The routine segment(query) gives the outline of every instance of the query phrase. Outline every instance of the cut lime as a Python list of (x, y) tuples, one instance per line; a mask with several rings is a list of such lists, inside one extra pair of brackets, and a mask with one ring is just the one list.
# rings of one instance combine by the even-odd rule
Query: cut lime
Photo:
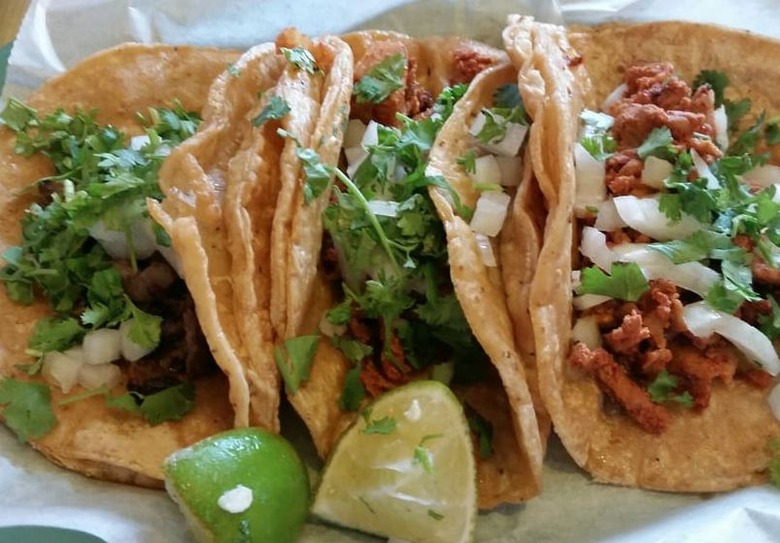
[(314, 502), (313, 513), (328, 522), (382, 536), (414, 542), (443, 543), (471, 541), (477, 513), (475, 464), (468, 425), (460, 402), (446, 386), (436, 381), (418, 381), (391, 391), (373, 403), (339, 440), (326, 467)]
[(305, 467), (290, 444), (278, 435), (256, 428), (241, 428), (218, 434), (172, 454), (164, 463), (167, 490), (186, 515), (199, 541), (220, 542), (294, 542), (304, 525), (310, 500), (308, 476)]

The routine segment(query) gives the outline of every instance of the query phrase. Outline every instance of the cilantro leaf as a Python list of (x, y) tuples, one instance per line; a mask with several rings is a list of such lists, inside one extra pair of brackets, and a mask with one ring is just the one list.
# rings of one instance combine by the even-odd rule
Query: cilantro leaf
[(364, 344), (359, 341), (340, 336), (334, 336), (330, 338), (332, 344), (344, 354), (353, 364), (357, 364), (373, 353), (373, 348), (369, 345)]
[(28, 347), (33, 350), (43, 353), (54, 351), (64, 351), (81, 341), (86, 331), (78, 322), (75, 318), (45, 318), (37, 321), (32, 334), (28, 342)]
[(302, 383), (308, 379), (313, 361), (318, 347), (319, 335), (310, 335), (287, 339), (281, 344), (276, 346), (274, 352), (275, 361), (289, 393), (294, 395)]
[(427, 448), (420, 445), (415, 447), (412, 465), (421, 465), (426, 472), (430, 474), (433, 473), (433, 457), (432, 452)]
[(360, 433), (369, 434), (387, 435), (392, 433), (396, 430), (397, 422), (393, 417), (387, 416), (383, 417), (380, 419), (372, 419), (371, 416), (372, 412), (370, 408), (366, 408), (360, 413), (365, 422), (365, 426)]
[(57, 421), (51, 406), (51, 398), (49, 389), (46, 384), (20, 381), (10, 378), (4, 378), (0, 383), (0, 406), (3, 406), (2, 413), (6, 423), (16, 434), (20, 441), (25, 442), (31, 439), (36, 439), (44, 436), (56, 425)]
[(522, 99), (520, 95), (518, 85), (515, 83), (508, 83), (498, 87), (493, 94), (493, 106), (501, 108), (514, 108), (522, 105)]
[(353, 412), (357, 410), (362, 402), (366, 397), (367, 393), (360, 377), (362, 370), (362, 364), (358, 363), (355, 367), (351, 368), (347, 373), (345, 377), (343, 388), (338, 400), (339, 408), (343, 411)]
[(685, 407), (689, 408), (693, 407), (693, 399), (688, 390), (680, 394), (673, 393), (678, 385), (678, 381), (676, 377), (668, 372), (666, 369), (662, 369), (654, 380), (647, 388), (651, 401), (658, 404), (671, 402), (675, 402)]
[(132, 317), (128, 334), (129, 339), (142, 347), (149, 348), (154, 348), (159, 344), (163, 319), (159, 316), (147, 313), (138, 308), (128, 299), (127, 303), (129, 304)]
[(17, 99), (11, 98), (7, 102), (5, 107), (0, 115), (0, 121), (13, 131), (18, 132), (24, 131), (29, 125), (37, 119), (37, 111)]
[(647, 247), (662, 253), (675, 264), (702, 260), (708, 258), (721, 259), (725, 256), (735, 256), (730, 251), (734, 249), (744, 252), (744, 250), (734, 246), (730, 237), (721, 233), (702, 229), (681, 240), (673, 240), (666, 242), (658, 242), (650, 243)]
[(152, 394), (144, 395), (134, 392), (129, 392), (116, 397), (106, 396), (106, 406), (141, 414), (147, 422), (154, 426), (165, 422), (181, 420), (185, 415), (191, 411), (195, 404), (195, 386), (191, 383), (183, 383)]
[(715, 99), (715, 108), (719, 107), (724, 103), (725, 90), (731, 82), (725, 73), (715, 70), (703, 70), (694, 78), (693, 85), (694, 89), (705, 84), (709, 85), (713, 91)]
[(435, 520), (442, 520), (446, 517), (444, 515), (433, 510), (429, 509), (427, 512), (428, 516), (434, 519)]
[(257, 127), (262, 126), (268, 119), (278, 120), (282, 118), (290, 112), (290, 107), (284, 99), (278, 96), (272, 96), (267, 104), (256, 117), (252, 119), (252, 124)]
[(587, 136), (582, 138), (579, 143), (585, 148), (592, 157), (599, 161), (603, 161), (610, 157), (617, 149), (617, 143), (609, 132), (599, 135)]
[(314, 74), (320, 71), (311, 52), (302, 47), (297, 47), (293, 48), (281, 48), (281, 52), (289, 62), (299, 69), (311, 74)]
[(666, 149), (673, 141), (672, 135), (670, 129), (665, 126), (660, 128), (654, 128), (649, 134), (645, 140), (637, 149), (637, 153), (640, 159), (644, 159), (660, 150)]
[(354, 85), (353, 93), (358, 103), (382, 103), (396, 90), (403, 88), (405, 75), (407, 67), (407, 58), (399, 52), (385, 58), (370, 70)]
[(733, 133), (737, 132), (741, 119), (748, 114), (752, 106), (752, 102), (750, 98), (744, 98), (735, 102), (728, 99), (724, 99), (724, 105), (727, 117), (728, 130)]
[(476, 170), (476, 152), (472, 149), (460, 157), (456, 159), (456, 163), (462, 167), (465, 172), (473, 174)]
[(466, 406), (466, 415), (470, 430), (476, 437), (478, 445), (478, 454), (481, 459), (489, 459), (493, 454), (492, 437), (493, 439), (493, 426), (489, 421), (477, 413), (473, 408)]
[(640, 267), (635, 263), (613, 263), (609, 275), (606, 274), (596, 266), (587, 267), (582, 270), (582, 279), (581, 284), (577, 291), (578, 295), (587, 293), (603, 295), (622, 300), (636, 302), (643, 294), (649, 290), (649, 284)]

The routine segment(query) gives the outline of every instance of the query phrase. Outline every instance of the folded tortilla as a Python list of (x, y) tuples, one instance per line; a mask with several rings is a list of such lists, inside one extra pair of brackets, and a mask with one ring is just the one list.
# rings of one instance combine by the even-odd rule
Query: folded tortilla
[[(531, 311), (537, 343), (537, 361), (542, 395), (559, 437), (577, 463), (593, 475), (597, 481), (661, 490), (699, 492), (722, 491), (766, 481), (770, 457), (769, 442), (780, 435), (780, 424), (771, 413), (765, 392), (736, 379), (732, 384), (714, 383), (709, 407), (700, 412), (690, 411), (676, 412), (669, 428), (659, 435), (648, 434), (621, 413), (606, 412), (602, 406), (603, 395), (593, 380), (568, 367), (572, 319), (571, 279), (572, 253), (566, 248), (575, 247), (573, 206), (575, 191), (572, 149), (576, 141), (577, 117), (584, 102), (598, 105), (621, 80), (623, 68), (638, 61), (670, 61), (683, 79), (690, 81), (702, 69), (721, 70), (729, 76), (733, 96), (751, 97), (755, 111), (779, 112), (780, 102), (771, 84), (778, 69), (769, 60), (780, 53), (779, 42), (742, 32), (706, 25), (670, 22), (635, 25), (615, 24), (579, 30), (568, 35), (577, 51), (565, 46), (565, 36), (560, 32), (558, 42), (534, 42), (530, 54), (561, 61), (542, 78), (548, 102), (544, 125), (555, 132), (546, 132), (543, 143), (550, 161), (544, 165), (555, 189), (545, 193), (549, 208), (544, 244), (540, 257), (531, 292)], [(580, 95), (576, 72), (585, 68), (593, 83), (593, 91)]]
[[(195, 408), (180, 421), (151, 426), (138, 416), (107, 408), (101, 395), (65, 405), (57, 404), (64, 396), (57, 387), (52, 387), (52, 406), (58, 422), (52, 432), (30, 443), (52, 462), (92, 477), (146, 486), (162, 487), (162, 461), (174, 451), (215, 433), (233, 427), (233, 414), (228, 399), (228, 385), (221, 374), (197, 381)], [(189, 111), (202, 111), (212, 80), (238, 55), (230, 51), (189, 47), (132, 44), (120, 46), (94, 55), (44, 85), (29, 98), (28, 103), (43, 115), (54, 112), (56, 108), (98, 110), (97, 122), (112, 125), (132, 136), (142, 132), (135, 115), (150, 107), (169, 106), (176, 98)], [(0, 226), (0, 247), (18, 245), (20, 220), (33, 199), (32, 191), (22, 191), (40, 178), (51, 174), (51, 165), (45, 157), (24, 158), (14, 152), (15, 134), (4, 127), (0, 129), (0, 176), (2, 180)], [(0, 349), (0, 376), (29, 380), (16, 366), (30, 362), (24, 351), (36, 321), (50, 313), (47, 303), (38, 302), (28, 306), (19, 306), (8, 299), (4, 289), (0, 289)], [(113, 394), (124, 392), (124, 386), (119, 384)]]

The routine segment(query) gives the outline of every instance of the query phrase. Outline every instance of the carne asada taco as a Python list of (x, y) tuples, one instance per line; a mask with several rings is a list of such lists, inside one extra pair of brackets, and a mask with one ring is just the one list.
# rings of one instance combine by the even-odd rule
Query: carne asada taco
[[(470, 277), (466, 268), (479, 253), (472, 246), (462, 249), (457, 231), (447, 232), (428, 193), (430, 186), (439, 186), (460, 212), (468, 212), (457, 191), (449, 187), (441, 175), (426, 175), (427, 156), (441, 128), (466, 89), (465, 84), (485, 68), (507, 61), (503, 54), (479, 44), (457, 38), (416, 40), (394, 33), (363, 32), (344, 36), (356, 56), (349, 119), (343, 138), (344, 159), (333, 155), (326, 159), (306, 147), (298, 150), (299, 164), (282, 161), (282, 167), (299, 170), (300, 192), (313, 194), (309, 202), (300, 196), (289, 223), (315, 221), (324, 224), (323, 242), (308, 265), (317, 272), (308, 284), (308, 311), (293, 327), (288, 319), (275, 353), (290, 400), (308, 426), (320, 455), (326, 456), (344, 429), (353, 421), (368, 400), (410, 380), (435, 377), (448, 382), (463, 400), (478, 446), (480, 507), (525, 500), (538, 493), (541, 446), (532, 405), (520, 368), (508, 316), (486, 330), (484, 318), (478, 335), (473, 326), (484, 314), (478, 294), (485, 291), (502, 308), (505, 302), (486, 282), (487, 274)], [(288, 261), (304, 256), (287, 244)], [(322, 215), (302, 216), (310, 206), (319, 206)], [(330, 173), (318, 186), (317, 171)], [(459, 271), (451, 271), (448, 263), (455, 257)], [(328, 124), (337, 127), (344, 119)]]
[[(780, 101), (765, 82), (772, 81), (772, 65), (762, 60), (780, 53), (780, 43), (745, 33), (704, 25), (669, 22), (640, 25), (610, 25), (571, 33), (570, 38), (578, 53), (567, 51), (564, 62), (544, 80), (552, 107), (559, 109), (547, 119), (567, 128), (562, 134), (545, 137), (549, 152), (560, 157), (551, 172), (559, 187), (551, 204), (543, 248), (530, 294), (541, 390), (556, 430), (571, 456), (599, 481), (670, 491), (720, 491), (766, 481), (773, 442), (780, 438), (777, 399), (769, 400), (780, 366), (773, 341), (777, 336), (778, 200), (775, 196), (780, 169), (774, 166), (777, 126), (771, 118), (780, 108)], [(552, 94), (549, 86), (574, 81), (572, 71), (585, 66), (595, 89), (585, 97), (591, 109), (581, 109), (574, 93)]]
[(0, 412), (6, 424), (54, 463), (93, 477), (147, 486), (162, 486), (161, 462), (171, 452), (234, 425), (227, 384), (214, 365), (196, 317), (191, 296), (174, 269), (178, 261), (149, 221), (144, 202), (146, 196), (158, 197), (157, 170), (170, 149), (195, 130), (198, 112), (202, 111), (211, 82), (237, 55), (229, 51), (156, 45), (124, 45), (97, 54), (42, 86), (25, 104), (11, 100), (1, 116), (4, 126), (0, 128), (0, 181), (3, 187), (0, 230), (3, 250), (0, 341)]

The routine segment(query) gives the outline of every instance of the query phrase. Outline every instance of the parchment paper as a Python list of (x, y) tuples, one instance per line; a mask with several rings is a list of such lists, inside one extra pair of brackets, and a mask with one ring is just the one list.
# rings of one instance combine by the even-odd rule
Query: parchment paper
[[(128, 40), (244, 47), (272, 39), (280, 29), (293, 24), (309, 34), (336, 33), (359, 27), (397, 29), (416, 35), (437, 34), (463, 34), (497, 44), (507, 12), (529, 13), (544, 21), (590, 23), (617, 20), (687, 19), (735, 26), (780, 38), (780, 13), (775, 0), (712, 1), (666, 0), (539, 1), (399, 0), (332, 0), (328, 2), (276, 0), (33, 0), (10, 60), (7, 85), (2, 95), (22, 97), (46, 79), (92, 52)], [(719, 496), (667, 494), (593, 484), (568, 457), (560, 444), (553, 438), (546, 462), (543, 494), (523, 506), (504, 506), (480, 515), (475, 536), (478, 542), (653, 542), (780, 541), (780, 492), (766, 486)], [(53, 466), (28, 447), (21, 444), (3, 427), (0, 431), (0, 525), (39, 524), (82, 529), (112, 542), (185, 542), (190, 540), (180, 513), (164, 493), (91, 480)], [(283, 416), (284, 433), (308, 460), (313, 478), (321, 467), (302, 424), (286, 406)], [(375, 538), (310, 522), (303, 533), (302, 542), (365, 542)]]

